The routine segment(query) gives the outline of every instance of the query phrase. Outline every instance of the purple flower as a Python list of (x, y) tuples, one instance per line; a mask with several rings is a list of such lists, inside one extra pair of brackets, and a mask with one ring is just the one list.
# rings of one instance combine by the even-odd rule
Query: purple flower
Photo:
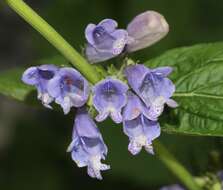
[(79, 167), (83, 167), (87, 166), (87, 171), (89, 176), (94, 177), (92, 178), (102, 179), (101, 173), (100, 171), (106, 170), (110, 169), (110, 166), (101, 163), (101, 159), (105, 160), (105, 156), (107, 155), (107, 148), (104, 142), (101, 134), (99, 130), (94, 122), (90, 117), (85, 108), (84, 109), (83, 107), (78, 109), (75, 120), (72, 138), (72, 141), (67, 150), (69, 152), (71, 152), (72, 158), (76, 163)]
[(150, 46), (158, 41), (164, 37), (168, 33), (169, 29), (168, 23), (166, 21), (164, 17), (160, 14), (154, 11), (147, 11), (143, 13), (142, 13), (134, 18), (129, 24), (127, 28), (127, 31), (130, 39), (127, 46), (127, 51), (130, 52), (136, 51), (147, 47)]
[(128, 82), (131, 87), (136, 93), (144, 102), (148, 108), (149, 108), (151, 113), (154, 117), (158, 117), (163, 111), (165, 102), (166, 103), (171, 107), (177, 107), (177, 103), (174, 100), (170, 99), (173, 94), (175, 91), (175, 86), (167, 77), (172, 71), (172, 67), (161, 67), (154, 69), (150, 69), (141, 64), (137, 64), (137, 65), (130, 66), (125, 70), (125, 74), (127, 78)]
[(54, 100), (52, 96), (49, 95), (48, 90), (47, 91), (49, 81), (52, 80), (58, 71), (59, 70), (58, 67), (57, 67), (53, 65), (40, 65), (42, 66), (31, 67), (29, 68), (23, 73), (22, 80), (24, 83), (35, 86), (37, 89), (38, 95), (38, 99), (41, 100), (43, 105), (48, 108), (52, 108), (51, 107), (49, 104)]
[(132, 92), (130, 91), (128, 91), (127, 94), (127, 103), (123, 110), (123, 120), (127, 121), (135, 119), (141, 114), (142, 114), (146, 117), (151, 120), (157, 120), (157, 117), (153, 115), (153, 111), (152, 113), (149, 108), (147, 108), (145, 104), (141, 101), (139, 97)]
[(132, 120), (125, 121), (124, 119), (123, 124), (123, 130), (125, 134), (129, 137), (129, 140), (130, 142), (128, 146), (128, 150), (134, 155), (138, 154), (141, 150), (143, 146), (148, 153), (153, 154), (154, 154), (152, 145), (152, 141), (158, 137), (160, 136), (160, 127), (158, 122), (149, 120), (145, 116), (141, 114), (136, 118)]
[(98, 25), (92, 24), (88, 24), (85, 31), (85, 36), (87, 40), (88, 43), (85, 52), (87, 57), (90, 62), (94, 63), (104, 61), (112, 58), (115, 57), (120, 54), (123, 50), (127, 42), (128, 38), (128, 34), (126, 30), (118, 29), (116, 29), (118, 25), (117, 22), (111, 19), (106, 19), (101, 21)]
[(125, 105), (127, 100), (126, 93), (128, 89), (128, 86), (120, 80), (109, 78), (106, 79), (101, 81), (94, 86), (93, 91), (93, 104), (96, 109), (99, 113), (96, 119), (99, 122), (104, 120), (110, 115), (114, 122), (119, 123), (123, 122), (122, 121), (122, 117), (121, 113), (122, 109)]
[(185, 189), (180, 186), (181, 185), (176, 184), (174, 185), (163, 187), (159, 190), (183, 190)]
[(49, 94), (54, 98), (55, 98), (55, 102), (60, 105), (63, 109), (64, 113), (66, 114), (70, 111), (71, 107), (80, 107), (84, 105), (87, 102), (89, 94), (89, 85), (87, 81), (79, 72), (72, 68), (61, 68), (58, 72), (56, 76), (49, 82), (48, 89)]

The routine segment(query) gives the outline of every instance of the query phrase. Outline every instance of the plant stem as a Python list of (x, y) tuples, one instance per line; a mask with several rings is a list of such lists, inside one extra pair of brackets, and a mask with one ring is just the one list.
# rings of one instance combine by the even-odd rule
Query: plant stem
[(66, 58), (71, 62), (73, 66), (77, 68), (91, 83), (95, 83), (99, 81), (101, 78), (93, 66), (88, 63), (69, 43), (59, 34), (44, 20), (33, 10), (24, 2), (21, 0), (5, 0), (7, 4), (25, 20), (43, 36)]
[(182, 183), (188, 190), (202, 190), (202, 188), (198, 185), (194, 179), (194, 177), (187, 171), (185, 167), (180, 164), (174, 157), (160, 142), (156, 141), (155, 140), (154, 145), (156, 155), (164, 164)]

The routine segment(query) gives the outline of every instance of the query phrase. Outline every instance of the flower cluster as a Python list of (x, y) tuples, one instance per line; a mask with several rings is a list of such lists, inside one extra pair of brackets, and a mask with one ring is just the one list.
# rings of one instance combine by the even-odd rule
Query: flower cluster
[[(164, 109), (165, 104), (171, 107), (176, 107), (177, 103), (171, 98), (175, 90), (175, 86), (167, 77), (172, 72), (172, 68), (168, 67), (162, 67), (150, 69), (142, 64), (134, 64), (126, 66), (122, 74), (125, 79), (121, 80), (114, 72), (114, 76), (109, 76), (93, 86), (74, 68), (62, 68), (52, 65), (44, 65), (28, 68), (23, 74), (22, 79), (24, 83), (35, 86), (38, 92), (38, 98), (46, 108), (52, 108), (51, 104), (54, 102), (62, 107), (64, 114), (68, 114), (72, 107), (77, 108), (76, 113), (72, 137), (72, 141), (66, 151), (71, 152), (72, 158), (79, 167), (87, 167), (87, 174), (93, 178), (102, 179), (101, 171), (107, 170), (111, 167), (102, 163), (106, 156), (108, 151), (101, 134), (95, 122), (101, 122), (109, 117), (116, 123), (122, 123), (124, 134), (128, 136), (129, 140), (128, 150), (134, 155), (138, 154), (143, 147), (149, 154), (154, 154), (152, 143), (154, 139), (160, 136), (161, 129), (158, 120)], [(117, 22), (111, 19), (106, 19), (102, 21), (97, 25), (93, 24), (89, 24), (85, 30), (85, 34), (87, 41), (85, 52), (89, 62), (94, 63), (110, 59), (122, 53), (135, 51), (149, 46), (164, 37), (168, 31), (168, 25), (165, 20), (160, 14), (153, 11), (147, 11), (134, 18), (132, 22), (128, 25), (127, 30), (117, 29)], [(93, 107), (98, 113), (94, 120), (88, 110), (88, 106)]]

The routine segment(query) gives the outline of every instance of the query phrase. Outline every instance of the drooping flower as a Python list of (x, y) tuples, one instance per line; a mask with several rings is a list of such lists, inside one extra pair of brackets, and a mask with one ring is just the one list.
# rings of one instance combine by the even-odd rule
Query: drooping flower
[(104, 120), (110, 115), (114, 122), (119, 123), (123, 122), (122, 121), (122, 117), (121, 113), (122, 109), (125, 105), (127, 100), (126, 93), (128, 89), (128, 86), (120, 80), (109, 78), (106, 79), (101, 81), (94, 86), (93, 91), (93, 104), (99, 114), (97, 115), (96, 120), (99, 122)]
[(158, 41), (164, 37), (168, 33), (169, 29), (168, 23), (166, 21), (164, 17), (160, 14), (154, 11), (147, 11), (143, 13), (142, 13), (137, 16), (128, 24), (127, 29), (128, 34), (130, 39), (128, 44), (127, 47), (127, 51), (129, 52), (133, 52), (150, 46)]
[(124, 119), (123, 124), (123, 130), (125, 134), (129, 137), (129, 140), (130, 142), (128, 146), (128, 150), (134, 155), (138, 154), (141, 150), (143, 146), (147, 152), (151, 154), (154, 154), (153, 150), (152, 141), (158, 137), (160, 136), (160, 126), (158, 122), (156, 121), (152, 121), (148, 119), (142, 114), (136, 118), (132, 120), (125, 121)]
[(174, 185), (163, 187), (159, 190), (186, 190), (179, 185), (177, 184)]
[(58, 71), (59, 70), (58, 67), (57, 67), (53, 65), (40, 65), (42, 66), (31, 67), (29, 68), (23, 73), (22, 80), (24, 83), (35, 86), (37, 89), (38, 95), (38, 99), (41, 100), (43, 105), (48, 108), (52, 108), (51, 107), (49, 104), (54, 100), (53, 97), (49, 95), (48, 90), (48, 85), (49, 81), (53, 79)]
[(154, 69), (150, 69), (141, 64), (137, 64), (137, 65), (130, 66), (126, 68), (125, 72), (128, 82), (131, 87), (135, 92), (144, 102), (149, 109), (152, 114), (153, 115), (157, 117), (163, 112), (165, 102), (168, 106), (173, 107), (177, 107), (177, 103), (173, 100), (171, 98), (173, 94), (175, 91), (175, 85), (167, 77), (172, 71), (172, 67), (161, 67)]
[(116, 29), (118, 25), (117, 22), (111, 19), (104, 19), (97, 25), (93, 24), (89, 24), (86, 28), (85, 32), (85, 36), (87, 40), (88, 43), (85, 51), (87, 58), (91, 63), (95, 63), (104, 61), (112, 58), (115, 57), (120, 54), (123, 50), (127, 42), (128, 38), (128, 34), (126, 30), (120, 29)]
[(147, 108), (145, 104), (140, 100), (140, 98), (131, 91), (128, 91), (127, 94), (127, 103), (123, 110), (123, 120), (127, 121), (135, 119), (141, 114), (142, 114), (146, 117), (151, 120), (157, 120), (157, 117), (153, 115), (153, 111), (152, 113), (149, 108)]
[(79, 72), (72, 68), (61, 68), (58, 72), (56, 76), (49, 82), (48, 89), (50, 95), (54, 98), (55, 98), (55, 102), (60, 105), (61, 105), (65, 114), (69, 113), (71, 107), (80, 107), (84, 105), (87, 101), (89, 96), (89, 85), (87, 81)]
[(93, 178), (102, 179), (101, 172), (101, 171), (110, 169), (110, 165), (103, 164), (101, 163), (101, 159), (105, 160), (105, 156), (106, 156), (108, 151), (101, 134), (99, 130), (96, 125), (87, 112), (85, 108), (82, 108), (84, 107), (78, 109), (75, 120), (73, 132), (72, 137), (72, 141), (67, 150), (69, 152), (71, 152), (72, 158), (76, 163), (78, 167), (83, 167), (87, 166), (87, 174)]

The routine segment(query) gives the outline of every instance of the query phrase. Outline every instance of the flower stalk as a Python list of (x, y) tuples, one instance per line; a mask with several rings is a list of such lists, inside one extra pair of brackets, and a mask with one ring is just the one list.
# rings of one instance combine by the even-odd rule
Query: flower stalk
[(174, 175), (181, 181), (188, 190), (202, 190), (202, 189), (197, 183), (192, 175), (188, 172), (184, 166), (177, 161), (174, 157), (160, 142), (156, 141), (154, 142), (155, 154)]

